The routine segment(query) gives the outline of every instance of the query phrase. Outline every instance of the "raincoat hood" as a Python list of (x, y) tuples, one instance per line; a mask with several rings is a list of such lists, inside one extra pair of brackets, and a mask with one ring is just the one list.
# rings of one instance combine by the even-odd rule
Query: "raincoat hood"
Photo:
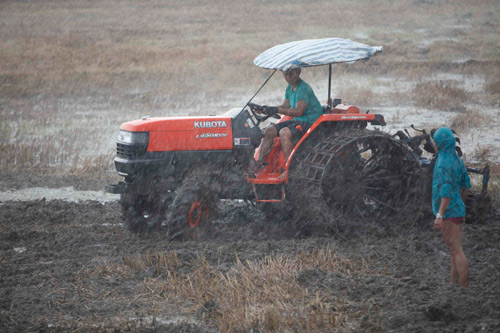
[(452, 130), (446, 127), (442, 127), (444, 128), (439, 128), (434, 134), (433, 139), (435, 142), (438, 148), (439, 152), (455, 152), (456, 146), (456, 140)]

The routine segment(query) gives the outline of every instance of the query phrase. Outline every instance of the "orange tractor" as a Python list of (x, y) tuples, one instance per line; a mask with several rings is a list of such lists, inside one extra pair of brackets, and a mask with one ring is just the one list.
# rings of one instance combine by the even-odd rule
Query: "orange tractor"
[[(286, 162), (281, 152), (279, 138), (275, 139), (273, 148), (266, 160), (265, 167), (254, 174), (249, 174), (249, 166), (256, 158), (264, 127), (273, 115), (256, 113), (248, 105), (277, 70), (295, 64), (303, 67), (329, 65), (328, 94), (330, 94), (332, 64), (367, 59), (381, 51), (382, 47), (372, 47), (340, 38), (331, 38), (293, 42), (276, 46), (263, 53), (253, 61), (259, 66), (274, 70), (258, 91), (243, 108), (233, 109), (219, 116), (145, 118), (121, 124), (114, 163), (123, 180), (119, 184), (105, 186), (107, 192), (120, 194), (123, 217), (129, 230), (140, 231), (163, 227), (171, 237), (192, 235), (210, 228), (214, 210), (219, 199), (236, 199), (251, 200), (265, 207), (277, 207), (285, 203), (290, 206), (302, 204), (297, 194), (307, 195), (309, 201), (320, 202), (337, 214), (349, 214), (365, 219), (401, 218), (408, 221), (410, 216), (415, 219), (421, 216), (426, 198), (426, 171), (419, 154), (402, 139), (380, 131), (377, 127), (385, 125), (384, 117), (379, 114), (361, 113), (357, 107), (341, 103), (328, 97), (329, 105), (322, 106), (324, 112), (295, 145), (290, 157)], [(289, 117), (283, 117), (275, 121), (284, 121)]]

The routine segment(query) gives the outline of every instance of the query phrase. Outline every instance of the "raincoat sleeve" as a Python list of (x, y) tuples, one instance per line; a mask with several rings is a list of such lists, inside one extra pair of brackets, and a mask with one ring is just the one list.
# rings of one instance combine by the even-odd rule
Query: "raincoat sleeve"
[(441, 186), (440, 187), (438, 195), (439, 198), (445, 197), (448, 198), (453, 198), (453, 176), (450, 169), (441, 167), (437, 170), (437, 176), (440, 181)]
[(470, 178), (468, 174), (465, 166), (462, 160), (460, 160), (461, 164), (462, 176), (461, 178), (460, 189), (463, 190), (470, 188), (471, 188)]

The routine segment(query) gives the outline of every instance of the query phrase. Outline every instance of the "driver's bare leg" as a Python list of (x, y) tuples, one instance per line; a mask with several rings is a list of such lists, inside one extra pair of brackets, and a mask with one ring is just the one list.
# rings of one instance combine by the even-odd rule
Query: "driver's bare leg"
[(262, 164), (262, 163), (270, 152), (271, 151), (274, 140), (278, 135), (277, 129), (273, 126), (270, 126), (265, 130), (263, 140), (262, 138), (261, 144), (259, 149), (258, 164)]
[[(285, 165), (291, 153), (293, 148), (292, 139), (292, 134), (290, 130), (291, 129), (285, 127), (285, 128), (281, 129), (279, 133), (280, 139), (281, 149), (283, 153), (284, 157)], [(284, 179), (285, 177), (285, 172), (283, 172), (279, 177), (280, 179)]]
[(279, 133), (280, 139), (281, 149), (284, 155), (285, 164), (291, 154), (293, 148), (292, 139), (292, 134), (290, 130), (291, 129), (284, 127), (286, 128), (281, 129)]

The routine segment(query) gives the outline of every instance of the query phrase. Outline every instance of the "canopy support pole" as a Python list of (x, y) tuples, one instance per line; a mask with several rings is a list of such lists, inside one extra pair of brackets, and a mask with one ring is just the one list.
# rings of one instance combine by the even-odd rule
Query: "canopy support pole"
[(331, 93), (331, 84), (332, 68), (332, 64), (329, 64), (329, 70), (328, 87), (328, 96), (327, 103), (330, 107), (332, 106)]
[(250, 99), (245, 105), (242, 109), (242, 110), (246, 108), (248, 105), (253, 99), (260, 91), (266, 84), (274, 74), (277, 70), (275, 69), (269, 76), (257, 91)]

